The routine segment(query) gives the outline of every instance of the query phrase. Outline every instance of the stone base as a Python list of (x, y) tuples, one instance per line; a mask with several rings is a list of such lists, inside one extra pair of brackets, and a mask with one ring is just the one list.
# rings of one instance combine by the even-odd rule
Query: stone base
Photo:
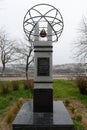
[(54, 101), (53, 104), (53, 113), (39, 112), (33, 112), (33, 102), (31, 101), (29, 101), (25, 103), (24, 104), (20, 110), (12, 124), (13, 130), (73, 130), (73, 123), (69, 115), (69, 114), (61, 101)]

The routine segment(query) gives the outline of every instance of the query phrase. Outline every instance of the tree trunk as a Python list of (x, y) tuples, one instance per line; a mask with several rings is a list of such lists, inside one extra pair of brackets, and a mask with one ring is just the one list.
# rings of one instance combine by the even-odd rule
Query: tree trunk
[(26, 78), (28, 81), (28, 69), (26, 69)]
[(2, 75), (3, 77), (5, 73), (5, 63), (3, 63)]
[(27, 56), (26, 67), (26, 78), (28, 81), (28, 58)]

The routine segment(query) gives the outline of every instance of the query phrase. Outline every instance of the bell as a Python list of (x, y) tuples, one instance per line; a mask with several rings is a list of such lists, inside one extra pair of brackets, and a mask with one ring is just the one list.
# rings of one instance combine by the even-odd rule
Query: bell
[(45, 30), (43, 28), (40, 33), (40, 36), (43, 38), (47, 36), (45, 35), (47, 35)]

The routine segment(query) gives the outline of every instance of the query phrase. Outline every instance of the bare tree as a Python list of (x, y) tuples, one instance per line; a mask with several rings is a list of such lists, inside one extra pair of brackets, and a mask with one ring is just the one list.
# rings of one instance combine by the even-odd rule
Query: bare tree
[(82, 25), (80, 29), (79, 28), (80, 37), (77, 41), (76, 43), (75, 41), (75, 48), (77, 49), (76, 54), (76, 58), (77, 58), (81, 61), (86, 62), (87, 58), (87, 20), (84, 18), (83, 17), (82, 24)]
[(75, 57), (73, 57), (77, 59), (76, 60), (80, 61), (82, 64), (82, 66), (85, 71), (85, 75), (87, 76), (87, 19), (84, 17), (83, 17), (81, 25), (79, 30), (79, 34), (80, 34), (76, 42), (74, 42), (75, 48), (74, 47), (75, 53), (74, 52), (75, 56), (74, 54)]
[(22, 42), (21, 40), (21, 45), (20, 46), (16, 48), (16, 52), (19, 53), (20, 60), (22, 60), (22, 61), (25, 65), (25, 70), (26, 78), (28, 81), (28, 76), (29, 78), (28, 73), (30, 64), (32, 63), (34, 59), (33, 52), (33, 44), (26, 39), (25, 38), (25, 42)]
[(15, 56), (15, 52), (16, 52), (14, 47), (15, 41), (12, 41), (7, 39), (7, 35), (3, 32), (0, 32), (0, 52), (1, 60), (3, 67), (2, 72), (4, 75), (6, 64), (12, 62), (16, 60)]

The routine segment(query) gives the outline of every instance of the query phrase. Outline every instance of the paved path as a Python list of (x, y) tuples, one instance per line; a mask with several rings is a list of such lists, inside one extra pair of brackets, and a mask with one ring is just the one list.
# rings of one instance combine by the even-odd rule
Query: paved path
[[(5, 81), (10, 80), (8, 81), (19, 80), (26, 80), (26, 77), (18, 77), (14, 76), (16, 77), (0, 77), (0, 81)], [(53, 79), (61, 79), (68, 80), (72, 80), (76, 77), (65, 75), (53, 75)], [(30, 79), (34, 79), (34, 77), (29, 77)]]
[(20, 80), (26, 80), (26, 78), (24, 77), (0, 77), (0, 81), (7, 81)]

